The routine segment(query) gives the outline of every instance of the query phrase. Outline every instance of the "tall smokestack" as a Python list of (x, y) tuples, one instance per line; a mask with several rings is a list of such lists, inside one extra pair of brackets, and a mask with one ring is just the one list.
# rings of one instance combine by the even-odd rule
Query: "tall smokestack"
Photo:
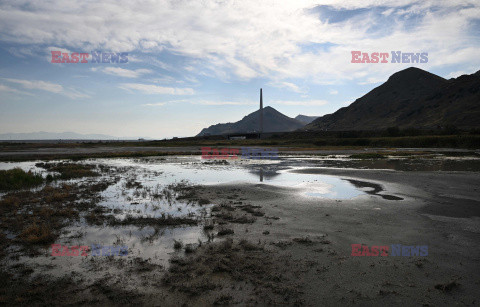
[(263, 102), (262, 87), (260, 90), (260, 133), (263, 133)]

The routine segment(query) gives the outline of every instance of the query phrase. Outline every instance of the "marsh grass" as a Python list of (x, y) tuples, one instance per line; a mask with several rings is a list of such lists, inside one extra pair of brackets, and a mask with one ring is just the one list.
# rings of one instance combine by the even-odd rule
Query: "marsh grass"
[(96, 167), (93, 165), (87, 165), (83, 164), (60, 162), (62, 163), (37, 163), (36, 166), (40, 167), (52, 172), (57, 172), (61, 174), (58, 176), (53, 176), (52, 179), (62, 179), (64, 180), (77, 178), (99, 176), (100, 174), (92, 169)]
[(174, 249), (177, 250), (182, 248), (183, 247), (183, 243), (180, 241), (174, 240)]
[(54, 304), (55, 298), (62, 297), (71, 297), (72, 289), (76, 284), (70, 276), (63, 277), (55, 279), (51, 279), (44, 275), (28, 276), (33, 270), (30, 268), (26, 267), (22, 269), (22, 278), (20, 278), (2, 268), (0, 270), (0, 305), (11, 306), (40, 305), (44, 306)]
[(223, 228), (219, 230), (217, 234), (218, 236), (222, 236), (234, 234), (234, 230), (229, 228)]
[(245, 240), (238, 242), (230, 239), (198, 246), (194, 253), (186, 253), (186, 257), (174, 257), (169, 260), (171, 264), (167, 272), (162, 279), (163, 284), (173, 290), (195, 297), (221, 288), (226, 285), (246, 287), (251, 287), (255, 289), (251, 294), (250, 298), (262, 303), (258, 305), (296, 305), (300, 293), (299, 288), (294, 282), (295, 278), (284, 272), (284, 268), (289, 260), (281, 258), (273, 252), (266, 249), (261, 245)]
[(173, 226), (188, 225), (193, 226), (198, 224), (198, 220), (185, 217), (174, 217), (170, 215), (163, 215), (160, 217), (134, 217), (130, 215), (125, 218), (126, 219), (120, 220), (114, 219), (110, 219), (109, 224), (113, 226), (131, 225), (142, 226)]
[(188, 244), (184, 247), (186, 248), (184, 249), (186, 254), (190, 254), (195, 252), (196, 249), (194, 245), (192, 244)]
[(51, 228), (44, 224), (39, 225), (35, 223), (25, 228), (21, 233), (20, 236), (25, 242), (32, 244), (40, 244), (44, 243), (47, 244), (53, 241), (56, 237)]
[(358, 154), (354, 154), (349, 156), (349, 158), (354, 159), (383, 159), (387, 157), (383, 154), (379, 153), (360, 153)]
[[(64, 184), (57, 186), (52, 186), (48, 185), (36, 191), (20, 191), (10, 192), (4, 196), (0, 201), (0, 231), (8, 231), (15, 236), (11, 239), (7, 239), (6, 245), (11, 243), (22, 244), (25, 248), (34, 245), (44, 245), (53, 243), (60, 233), (63, 227), (69, 225), (73, 222), (79, 221), (80, 216), (85, 214), (90, 211), (96, 213), (99, 217), (103, 213), (97, 205), (99, 198), (97, 193), (105, 189), (109, 184), (107, 181), (99, 184)], [(98, 208), (100, 212), (94, 212)]]
[(41, 175), (30, 171), (26, 172), (19, 168), (15, 168), (10, 170), (0, 170), (0, 190), (15, 190), (34, 187), (39, 185), (43, 183), (43, 179)]

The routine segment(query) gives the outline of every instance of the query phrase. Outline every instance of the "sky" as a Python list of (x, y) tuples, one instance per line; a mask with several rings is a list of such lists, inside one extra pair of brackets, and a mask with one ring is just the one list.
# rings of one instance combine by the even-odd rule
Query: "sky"
[[(293, 118), (299, 114), (317, 116), (335, 112), (385, 82), (392, 73), (414, 66), (448, 79), (480, 70), (480, 0), (419, 0), (380, 0), (314, 1), (307, 0), (217, 1), (152, 0), (78, 1), (56, 0), (33, 1), (21, 0), (0, 0), (0, 133), (57, 132), (71, 131), (84, 134), (105, 134), (117, 137), (142, 137), (158, 139), (196, 135), (204, 128), (217, 123), (235, 122), (257, 109), (259, 102), (259, 89), (263, 87), (264, 103)], [(424, 63), (352, 63), (352, 50), (370, 54), (377, 52), (428, 53), (428, 61)], [(91, 55), (86, 63), (52, 63), (52, 50), (67, 53), (127, 53), (128, 63), (92, 63)]]

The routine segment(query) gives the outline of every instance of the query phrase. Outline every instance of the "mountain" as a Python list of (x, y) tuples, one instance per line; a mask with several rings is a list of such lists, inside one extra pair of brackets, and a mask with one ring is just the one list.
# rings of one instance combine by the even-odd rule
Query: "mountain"
[(117, 137), (101, 134), (80, 134), (72, 132), (63, 132), (59, 133), (53, 132), (48, 132), (40, 131), (42, 132), (22, 133), (8, 133), (0, 134), (0, 140), (56, 140), (61, 139), (65, 140), (70, 139), (78, 139), (85, 140), (89, 139), (100, 140), (107, 140), (118, 139)]
[[(197, 136), (226, 134), (235, 133), (253, 133), (259, 131), (259, 110), (258, 110), (244, 117), (242, 120), (232, 123), (224, 123), (213, 125), (207, 128), (204, 128)], [(304, 126), (303, 123), (295, 119), (289, 117), (281, 113), (269, 106), (268, 106), (263, 109), (263, 132), (283, 132), (296, 130)]]
[(305, 125), (309, 124), (310, 123), (314, 120), (318, 118), (320, 116), (310, 116), (302, 115), (298, 115), (294, 118), (298, 121), (299, 121)]
[(315, 120), (304, 128), (308, 130), (375, 130), (390, 127), (429, 129), (451, 125), (465, 129), (476, 128), (480, 126), (480, 71), (471, 75), (465, 75), (447, 80), (423, 70), (412, 67), (393, 74), (386, 82), (355, 101), (347, 107), (341, 108), (334, 113), (325, 115)]

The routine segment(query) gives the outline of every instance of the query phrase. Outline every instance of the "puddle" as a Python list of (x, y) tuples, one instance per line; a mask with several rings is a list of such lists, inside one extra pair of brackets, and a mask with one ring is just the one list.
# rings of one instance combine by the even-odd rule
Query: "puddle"
[[(150, 263), (160, 265), (166, 268), (169, 266), (169, 259), (173, 256), (183, 254), (183, 251), (178, 251), (173, 248), (174, 240), (181, 241), (184, 245), (189, 244), (198, 244), (199, 240), (205, 242), (209, 239), (201, 226), (189, 227), (167, 227), (163, 228), (159, 231), (154, 228), (149, 226), (142, 228), (131, 225), (119, 227), (98, 227), (94, 226), (84, 227), (70, 227), (66, 229), (66, 235), (54, 242), (63, 246), (81, 246), (86, 245), (91, 247), (94, 244), (108, 246), (106, 245), (128, 246), (128, 255), (123, 257), (119, 256), (113, 257), (116, 259), (133, 259), (137, 258), (148, 259)], [(23, 256), (18, 259), (18, 262), (29, 264), (33, 266), (44, 266), (44, 272), (56, 276), (62, 276), (65, 272), (65, 267), (68, 267), (68, 272), (76, 272), (80, 273), (88, 270), (88, 262), (97, 260), (100, 261), (106, 261), (111, 260), (111, 257), (101, 256), (92, 256), (90, 252), (88, 256), (77, 256), (51, 257), (51, 247), (43, 250), (42, 254), (33, 258)]]
[(37, 161), (28, 161), (24, 162), (0, 162), (0, 170), (7, 170), (15, 168), (19, 168), (27, 172), (31, 171), (35, 173), (39, 173), (43, 175), (47, 173), (45, 169), (35, 166), (35, 164), (39, 162)]
[(403, 200), (403, 198), (391, 195), (385, 194), (381, 194), (379, 193), (383, 191), (383, 189), (380, 185), (368, 182), (355, 180), (347, 179), (346, 180), (351, 183), (355, 186), (359, 188), (371, 188), (371, 190), (364, 191), (368, 194), (379, 196), (387, 200)]
[[(163, 160), (155, 163), (155, 159), (112, 159), (99, 162), (112, 166), (133, 169), (135, 173), (144, 174), (139, 176), (137, 180), (144, 186), (153, 188), (157, 185), (164, 185), (185, 180), (193, 184), (208, 185), (239, 183), (256, 183), (272, 185), (282, 187), (291, 187), (300, 189), (304, 195), (335, 199), (350, 199), (367, 193), (353, 184), (338, 177), (315, 174), (305, 174), (292, 172), (300, 168), (284, 167), (282, 168), (275, 164), (272, 165), (245, 161), (233, 162), (227, 165), (217, 164), (204, 164), (202, 160), (189, 157), (188, 160), (178, 159), (170, 163)], [(152, 177), (151, 173), (156, 171), (157, 175)], [(128, 176), (128, 172), (124, 175)]]

